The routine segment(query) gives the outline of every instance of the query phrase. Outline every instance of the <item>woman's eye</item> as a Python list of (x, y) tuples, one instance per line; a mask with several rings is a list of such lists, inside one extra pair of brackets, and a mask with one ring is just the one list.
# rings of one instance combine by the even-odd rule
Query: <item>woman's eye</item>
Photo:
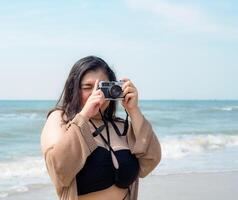
[(93, 88), (91, 87), (82, 87), (82, 90), (91, 90)]

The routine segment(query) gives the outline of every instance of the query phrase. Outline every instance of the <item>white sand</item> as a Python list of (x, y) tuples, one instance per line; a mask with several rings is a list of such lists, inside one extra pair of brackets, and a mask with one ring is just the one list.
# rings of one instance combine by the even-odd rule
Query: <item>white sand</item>
[(179, 175), (155, 176), (150, 176), (150, 178), (141, 179), (139, 194), (139, 200), (194, 200), (238, 200), (238, 171), (236, 172), (210, 173), (184, 174)]

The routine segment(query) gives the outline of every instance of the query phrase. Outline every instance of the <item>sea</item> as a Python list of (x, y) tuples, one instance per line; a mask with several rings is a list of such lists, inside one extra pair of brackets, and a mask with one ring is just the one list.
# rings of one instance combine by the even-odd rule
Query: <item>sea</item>
[[(139, 102), (140, 107), (145, 117), (150, 121), (157, 136), (161, 144), (162, 152), (162, 159), (158, 166), (151, 172), (150, 176), (157, 176), (175, 174), (193, 173), (238, 171), (238, 100), (144, 100)], [(40, 137), (42, 129), (46, 120), (46, 115), (49, 110), (54, 107), (56, 101), (50, 100), (0, 100), (0, 199), (16, 193), (26, 192), (32, 189), (51, 183), (50, 179), (48, 175), (40, 148)], [(125, 117), (125, 112), (119, 105), (118, 116)]]

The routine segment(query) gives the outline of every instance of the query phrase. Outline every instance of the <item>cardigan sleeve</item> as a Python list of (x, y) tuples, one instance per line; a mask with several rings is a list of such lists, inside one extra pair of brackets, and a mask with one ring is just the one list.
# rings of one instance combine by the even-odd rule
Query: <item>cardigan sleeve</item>
[(71, 182), (76, 175), (84, 165), (87, 158), (94, 150), (97, 146), (95, 141), (90, 131), (90, 128), (86, 120), (78, 113), (67, 125), (67, 129), (64, 135), (60, 139), (57, 143), (47, 149), (44, 154), (45, 161), (48, 172), (52, 180), (56, 187), (56, 188), (65, 187), (69, 186)]
[(143, 121), (138, 130), (138, 132), (134, 132), (131, 122), (128, 130), (127, 137), (128, 143), (132, 153), (136, 155), (136, 156), (139, 161), (140, 166), (139, 177), (144, 177), (147, 175), (157, 166), (161, 159), (161, 147), (159, 141), (154, 132), (151, 125), (145, 117), (144, 117)]

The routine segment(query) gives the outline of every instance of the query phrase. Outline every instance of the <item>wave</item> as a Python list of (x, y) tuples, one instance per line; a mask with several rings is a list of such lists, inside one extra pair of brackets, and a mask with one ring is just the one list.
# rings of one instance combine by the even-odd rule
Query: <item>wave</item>
[(204, 113), (215, 112), (215, 113), (218, 112), (237, 112), (238, 110), (238, 106), (223, 106), (219, 107), (215, 106), (214, 107), (210, 107), (200, 108), (194, 109), (194, 112), (200, 112)]
[(182, 175), (201, 174), (205, 174), (210, 173), (208, 174), (225, 173), (238, 173), (238, 170), (236, 169), (204, 169), (196, 170), (198, 169), (190, 170), (192, 169), (188, 170), (189, 169), (177, 171), (175, 170), (161, 170), (161, 166), (158, 165), (149, 175), (150, 176), (165, 176), (178, 175)]
[(172, 159), (179, 159), (184, 157), (188, 155), (195, 154), (203, 153), (210, 150), (216, 150), (231, 147), (238, 146), (238, 135), (182, 135), (178, 136), (170, 136), (164, 137), (160, 139), (162, 148), (162, 154), (163, 158)]
[[(161, 166), (165, 163), (162, 162), (160, 167), (159, 165), (151, 174), (158, 175), (164, 174), (178, 173), (182, 171), (179, 166), (178, 166), (174, 172), (173, 168), (170, 172), (169, 168), (171, 164), (170, 159), (175, 160), (183, 158), (189, 155), (202, 154), (208, 151), (223, 149), (223, 148), (236, 147), (238, 146), (238, 135), (210, 135), (212, 134), (205, 135), (199, 134), (201, 135), (178, 135), (161, 137), (160, 140), (162, 148), (162, 158), (166, 160), (166, 166)], [(39, 156), (35, 157), (28, 157), (22, 158), (17, 160), (5, 161), (0, 162), (0, 179), (3, 184), (0, 185), (0, 199), (13, 194), (21, 192), (26, 192), (30, 190), (30, 186), (34, 185), (49, 184), (50, 180), (45, 165), (43, 158)], [(197, 169), (194, 170), (196, 173)], [(163, 167), (165, 168), (163, 171)]]
[(39, 109), (35, 108), (37, 109), (31, 108), (26, 108), (28, 109), (24, 108), (18, 108), (13, 110), (15, 111), (13, 112), (20, 113), (34, 113), (45, 114), (50, 110), (48, 109), (42, 109), (44, 108)]
[(21, 192), (25, 192), (29, 190), (29, 185), (40, 184), (46, 184), (50, 183), (50, 180), (48, 176), (46, 167), (45, 166), (43, 158), (39, 157), (26, 157), (21, 159), (9, 161), (4, 161), (0, 162), (0, 181), (5, 184), (1, 184), (0, 189), (0, 197), (5, 197), (9, 195), (10, 194)]
[(9, 162), (4, 161), (0, 162), (0, 169), (1, 173), (0, 174), (0, 178), (1, 180), (5, 179), (5, 180), (9, 179), (13, 177), (18, 178), (29, 178), (33, 177), (33, 178), (37, 177), (41, 177), (45, 175), (46, 175), (46, 169), (43, 158), (39, 157), (27, 157), (22, 159), (11, 161), (7, 161)]
[(6, 113), (8, 114), (4, 113), (0, 113), (0, 120), (27, 120), (31, 119), (32, 121), (32, 119), (37, 120), (41, 120), (46, 118), (45, 115), (44, 115), (37, 113)]
[(8, 197), (16, 195), (20, 193), (23, 193), (28, 192), (35, 189), (40, 189), (46, 187), (52, 187), (51, 183), (47, 183), (43, 184), (32, 184), (18, 185), (12, 186), (8, 188), (8, 189), (4, 191), (0, 191), (0, 200), (1, 198), (5, 199), (5, 197)]
[(238, 111), (238, 105), (227, 105), (217, 106), (213, 105), (207, 106), (187, 106), (189, 105), (183, 106), (180, 105), (168, 107), (167, 105), (166, 107), (155, 105), (156, 106), (152, 105), (148, 106), (141, 106), (141, 110), (142, 108), (143, 112), (154, 113), (161, 113), (159, 114), (166, 113), (172, 113), (191, 112), (210, 112), (229, 111)]
[(238, 106), (226, 106), (222, 107), (214, 107), (213, 110), (222, 111), (238, 111)]
[(29, 191), (29, 188), (26, 186), (23, 185), (20, 185), (16, 186), (8, 187), (10, 188), (5, 191), (1, 192), (0, 193), (0, 198), (2, 198), (12, 195), (19, 193), (25, 192)]

